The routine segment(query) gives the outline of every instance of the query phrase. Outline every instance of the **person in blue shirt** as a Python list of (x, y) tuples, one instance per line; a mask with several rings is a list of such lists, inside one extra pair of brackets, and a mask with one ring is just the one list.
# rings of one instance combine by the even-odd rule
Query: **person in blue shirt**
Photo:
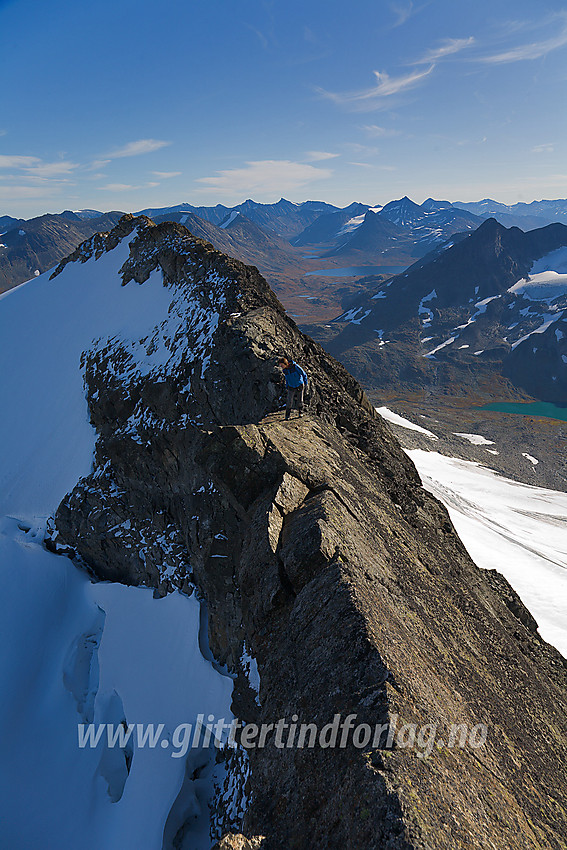
[(306, 373), (297, 363), (285, 355), (278, 361), (286, 381), (287, 395), (285, 419), (289, 420), (292, 408), (296, 406), (301, 417), (303, 415), (304, 393), (308, 386), (308, 378)]

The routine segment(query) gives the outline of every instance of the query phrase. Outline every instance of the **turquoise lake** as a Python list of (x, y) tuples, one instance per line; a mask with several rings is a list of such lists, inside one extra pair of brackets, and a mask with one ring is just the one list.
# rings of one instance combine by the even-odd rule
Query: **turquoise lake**
[(545, 402), (517, 403), (518, 402), (502, 402), (487, 404), (477, 409), (484, 410), (491, 410), (495, 411), (515, 414), (537, 416), (567, 421), (567, 407), (559, 407), (551, 403)]

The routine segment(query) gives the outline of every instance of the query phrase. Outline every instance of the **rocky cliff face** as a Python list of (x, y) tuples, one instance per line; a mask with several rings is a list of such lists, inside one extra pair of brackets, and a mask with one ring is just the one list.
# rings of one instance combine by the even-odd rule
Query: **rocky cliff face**
[[(102, 339), (83, 358), (90, 415), (98, 434), (94, 471), (59, 505), (50, 546), (70, 548), (97, 578), (154, 586), (157, 593), (197, 588), (208, 609), (209, 644), (215, 659), (235, 673), (234, 708), (238, 716), (253, 723), (332, 723), (336, 715), (356, 715), (358, 724), (437, 724), (437, 739), (428, 756), (397, 738), (391, 748), (383, 736), (360, 747), (279, 747), (272, 732), (263, 748), (249, 749), (248, 807), (242, 821), (220, 806), (216, 819), (226, 847), (298, 848), (561, 848), (567, 839), (567, 820), (560, 765), (566, 758), (566, 673), (563, 658), (539, 638), (534, 621), (502, 577), (476, 569), (453, 530), (445, 509), (421, 487), (415, 468), (373, 410), (356, 381), (318, 345), (298, 331), (256, 269), (227, 258), (177, 224), (125, 218), (113, 233), (84, 244), (69, 261), (83, 261), (130, 236), (130, 256), (121, 270), (125, 286), (143, 285), (150, 275), (159, 273), (172, 298), (167, 316), (156, 317), (156, 332), (144, 340)], [(311, 377), (312, 395), (307, 416), (283, 422), (278, 358), (284, 351), (300, 362)], [(485, 723), (489, 734), (483, 747), (448, 748), (448, 725)], [(261, 682), (258, 700), (247, 679), (248, 654), (256, 658)]]

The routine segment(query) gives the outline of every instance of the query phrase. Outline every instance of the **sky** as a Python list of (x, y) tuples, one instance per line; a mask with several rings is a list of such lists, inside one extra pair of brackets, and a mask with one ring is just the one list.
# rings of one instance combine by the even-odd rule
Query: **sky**
[(406, 195), (419, 203), (430, 198), (469, 201), (490, 197), (505, 203), (567, 197), (567, 10), (564, 0), (360, 0), (353, 5), (329, 0), (175, 0), (97, 0), (96, 4), (64, 0), (0, 0), (0, 214), (27, 218), (64, 209), (137, 210), (183, 203), (232, 206), (248, 198), (263, 202), (316, 199), (343, 206), (355, 201), (376, 205)]

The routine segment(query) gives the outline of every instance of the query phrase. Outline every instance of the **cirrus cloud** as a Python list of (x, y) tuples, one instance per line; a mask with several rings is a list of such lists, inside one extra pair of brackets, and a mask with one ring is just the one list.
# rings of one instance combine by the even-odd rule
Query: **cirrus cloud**
[(107, 159), (113, 159), (134, 156), (151, 153), (171, 144), (172, 142), (152, 139), (143, 139), (130, 142), (125, 145), (110, 152), (105, 155)]
[(385, 138), (397, 136), (401, 134), (399, 130), (397, 130), (390, 128), (385, 128), (378, 125), (372, 124), (374, 125), (365, 125), (360, 128), (366, 131), (370, 136), (378, 138)]
[(360, 90), (342, 93), (330, 92), (318, 87), (316, 91), (322, 96), (341, 106), (345, 106), (355, 111), (371, 111), (382, 107), (386, 99), (392, 96), (415, 87), (431, 74), (435, 68), (435, 64), (431, 64), (429, 68), (422, 70), (418, 70), (396, 77), (392, 77), (385, 72), (373, 71), (376, 82), (373, 86)]
[(475, 38), (471, 36), (467, 38), (454, 38), (446, 39), (441, 43), (439, 47), (430, 49), (419, 59), (411, 63), (413, 65), (434, 63), (446, 57), (457, 53), (469, 47), (473, 46), (476, 42)]
[(556, 35), (546, 39), (517, 46), (496, 54), (480, 57), (478, 61), (489, 64), (502, 64), (520, 61), (533, 60), (545, 57), (549, 53), (567, 45), (567, 12), (561, 12), (547, 19), (543, 22), (548, 26), (552, 24), (556, 26), (558, 22), (562, 20), (562, 25)]

